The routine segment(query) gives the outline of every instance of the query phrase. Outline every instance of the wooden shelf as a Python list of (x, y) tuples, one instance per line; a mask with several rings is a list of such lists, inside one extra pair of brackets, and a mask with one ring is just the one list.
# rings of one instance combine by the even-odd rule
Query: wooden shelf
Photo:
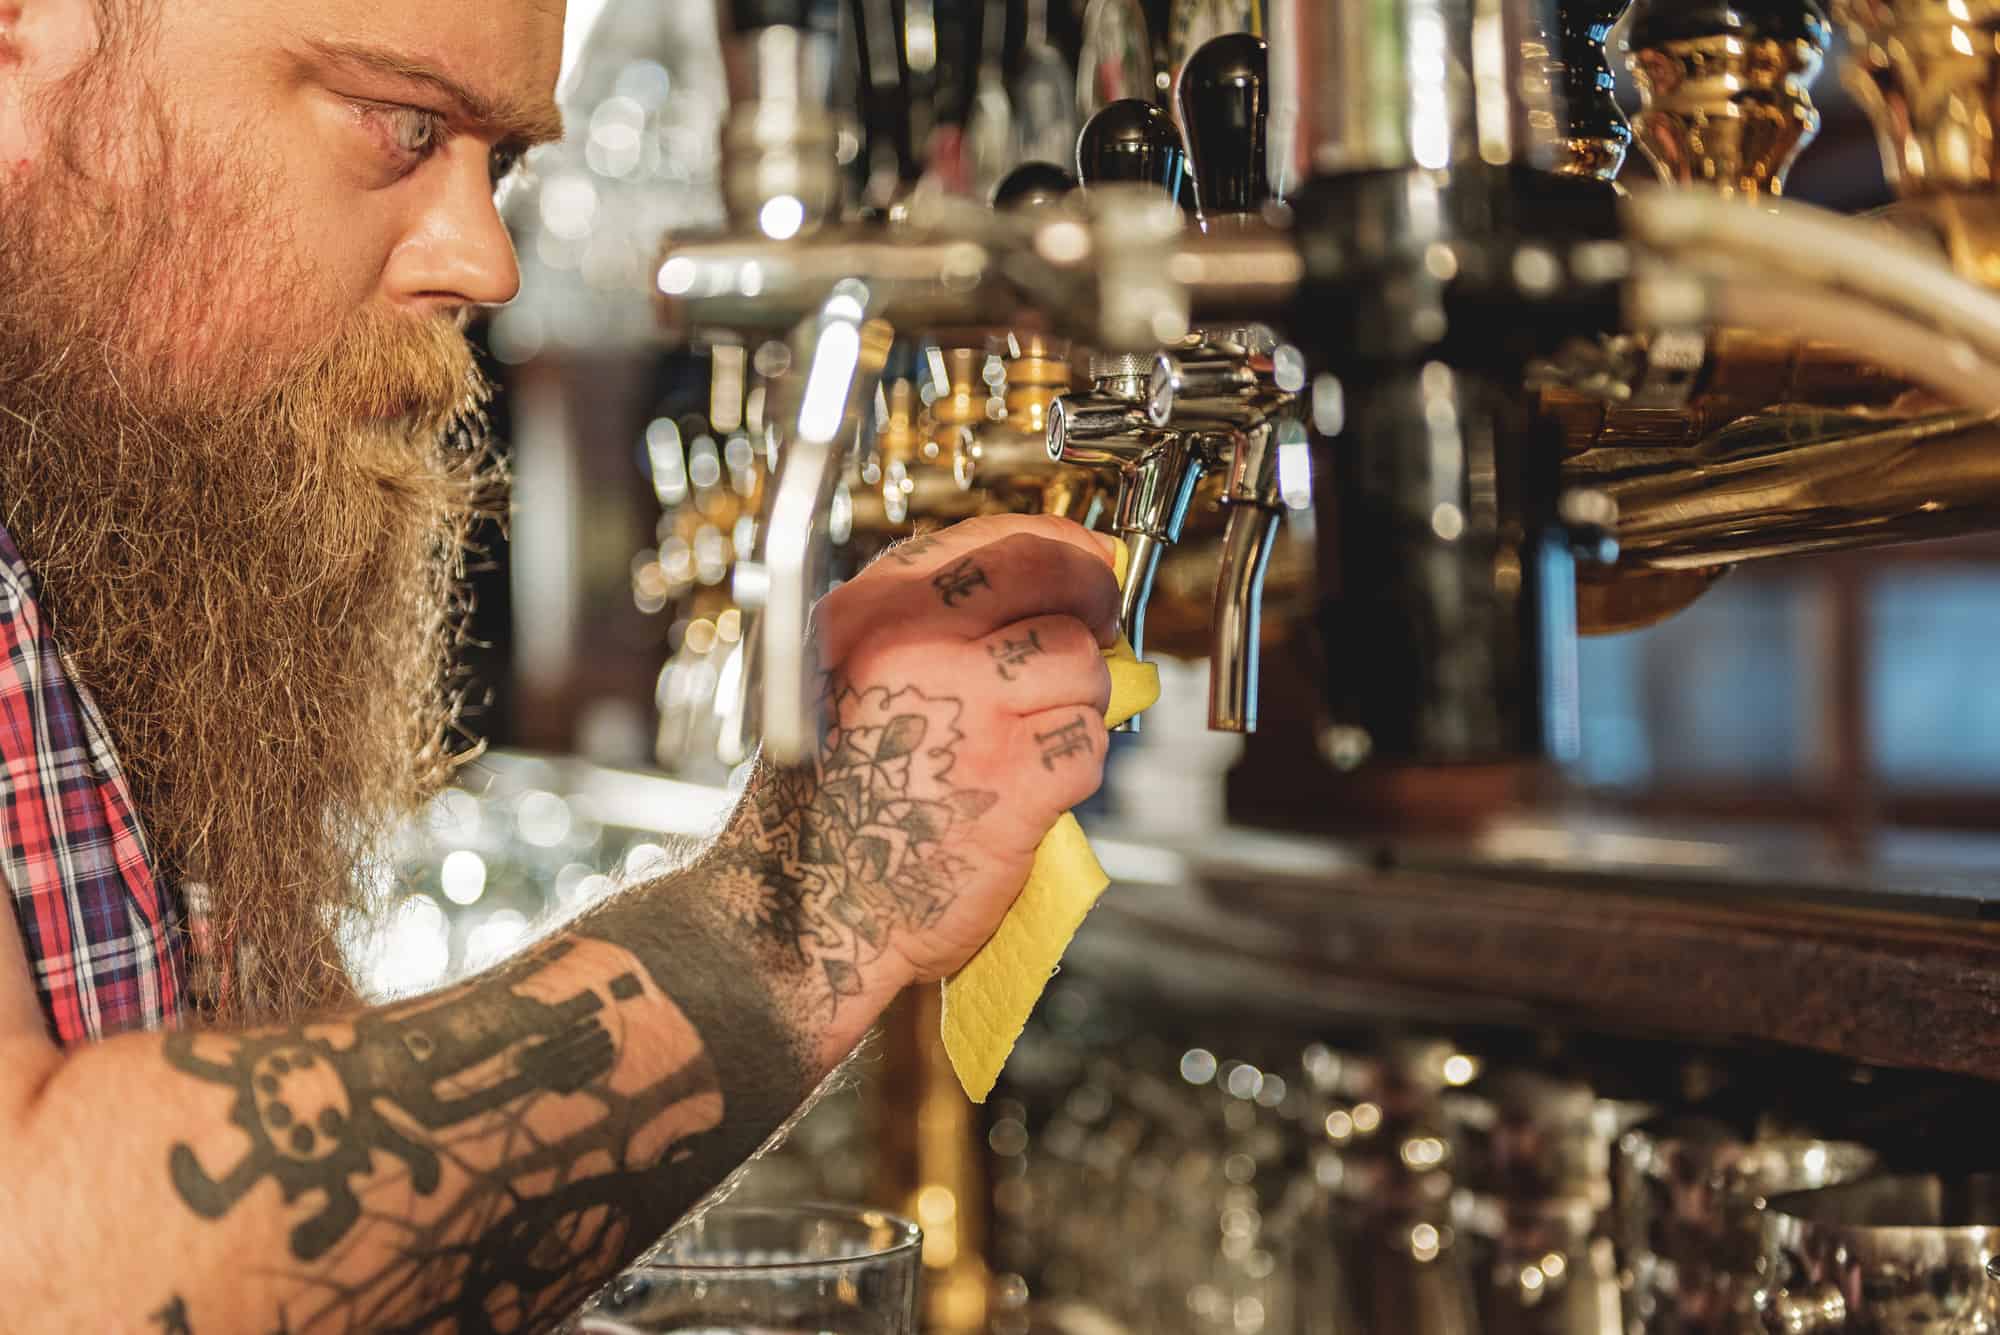
[(1383, 870), (1323, 845), (1229, 836), (1188, 852), (1099, 840), (1104, 862), (1117, 882), (1087, 924), (1072, 959), (1201, 1004), (1278, 1006), (1351, 1018), (1394, 1013), (1415, 1019), (1486, 1023), (1538, 1023), (1713, 1042), (1749, 1041), (1787, 1045), (1885, 1066), (1950, 1073), (2000, 1081), (2000, 926), (1979, 920), (1985, 882), (1942, 874), (1934, 893), (1913, 876), (1900, 886), (1804, 881), (1764, 886), (1749, 878), (1601, 869), (1533, 871), (1502, 865)]

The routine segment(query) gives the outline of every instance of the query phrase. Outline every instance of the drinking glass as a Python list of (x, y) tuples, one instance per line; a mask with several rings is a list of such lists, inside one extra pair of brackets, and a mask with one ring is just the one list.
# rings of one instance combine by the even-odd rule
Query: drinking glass
[(837, 1206), (806, 1206), (717, 1208), (681, 1230), (650, 1260), (621, 1276), (576, 1329), (586, 1335), (917, 1335), (921, 1232), (909, 1221), (881, 1212)]

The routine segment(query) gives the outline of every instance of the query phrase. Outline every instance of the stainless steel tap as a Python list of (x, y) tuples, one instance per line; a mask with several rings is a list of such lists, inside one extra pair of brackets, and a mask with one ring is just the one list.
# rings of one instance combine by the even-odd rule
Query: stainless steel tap
[(1212, 441), (1210, 453), (1224, 480), (1220, 503), (1226, 513), (1210, 625), (1210, 727), (1225, 732), (1255, 731), (1264, 579), (1285, 509), (1278, 470), (1280, 422), (1298, 419), (1305, 364), (1295, 348), (1278, 344), (1270, 330), (1254, 328), (1193, 336), (1182, 349), (1162, 352), (1156, 362), (1148, 404), (1152, 422)]
[[(1112, 528), (1129, 546), (1130, 564), (1121, 604), (1121, 626), (1135, 654), (1145, 655), (1145, 612), (1162, 553), (1179, 539), (1196, 486), (1217, 455), (1211, 437), (1166, 429), (1165, 417), (1152, 409), (1148, 399), (1160, 389), (1153, 358), (1137, 353), (1097, 353), (1090, 359), (1091, 392), (1058, 400), (1051, 409), (1047, 438), (1049, 458), (1060, 463), (1104, 470), (1118, 477)], [(1106, 104), (1084, 126), (1077, 145), (1078, 178), (1088, 191), (1123, 184), (1128, 191), (1156, 193), (1155, 216), (1179, 231), (1173, 200), (1185, 176), (1186, 149), (1173, 121), (1150, 102), (1129, 99)], [(1118, 299), (1133, 312), (1145, 307), (1148, 284), (1132, 273)], [(1186, 329), (1178, 318), (1156, 333), (1180, 337)], [(1123, 725), (1125, 731), (1138, 731), (1136, 718)]]
[[(1263, 585), (1284, 509), (1279, 483), (1276, 426), (1281, 415), (1296, 419), (1305, 377), (1303, 357), (1267, 328), (1197, 330), (1180, 348), (1161, 352), (1148, 402), (1157, 424), (1215, 432), (1217, 464), (1225, 473), (1221, 504), (1227, 515), (1217, 568), (1210, 628), (1210, 727), (1221, 731), (1251, 732), (1256, 726)], [(1201, 224), (1206, 231), (1238, 226), (1269, 202), (1271, 191), (1266, 162), (1269, 107), (1268, 52), (1263, 39), (1240, 31), (1217, 36), (1192, 53), (1179, 73), (1178, 104), (1192, 162)]]
[[(869, 304), (865, 285), (837, 285), (818, 312), (799, 325), (793, 339), (793, 371), (775, 384), (781, 448), (751, 560), (737, 565), (733, 593), (752, 623), (743, 644), (742, 701), (726, 705), (725, 749), (739, 749), (760, 731), (773, 758), (789, 764), (807, 756), (818, 732), (806, 697), (805, 630), (811, 595), (804, 585), (814, 564), (813, 526), (821, 524), (836, 481), (848, 402), (860, 369), (861, 327)], [(734, 99), (722, 133), (724, 198), (733, 231), (787, 244), (836, 217), (841, 204), (841, 177), (833, 122), (819, 112), (832, 75), (830, 41), (808, 28), (809, 5), (736, 5), (738, 65), (748, 70), (752, 86)]]
[(1168, 430), (1147, 400), (1157, 390), (1153, 359), (1134, 354), (1098, 355), (1091, 360), (1092, 392), (1060, 398), (1051, 406), (1047, 435), (1047, 455), (1059, 463), (1114, 472), (1119, 482), (1111, 528), (1129, 545), (1131, 562), (1121, 605), (1121, 625), (1135, 653), (1144, 656), (1145, 612), (1160, 557), (1179, 537), (1198, 482), (1217, 457), (1213, 434)]
[(780, 465), (758, 535), (754, 562), (738, 568), (734, 589), (740, 606), (757, 609), (756, 650), (745, 655), (745, 676), (755, 670), (761, 683), (761, 735), (766, 756), (780, 765), (808, 760), (817, 745), (819, 674), (810, 639), (810, 611), (828, 582), (830, 508), (848, 450), (870, 422), (875, 389), (893, 338), (887, 326), (869, 319), (867, 286), (852, 281), (838, 284), (815, 315), (802, 323), (794, 337), (795, 365), (804, 369), (779, 381)]

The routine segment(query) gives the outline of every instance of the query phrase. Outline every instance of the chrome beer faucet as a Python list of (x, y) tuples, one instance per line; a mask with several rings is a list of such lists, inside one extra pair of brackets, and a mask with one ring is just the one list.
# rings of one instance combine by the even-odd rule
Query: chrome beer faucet
[(1156, 388), (1153, 360), (1138, 354), (1095, 355), (1091, 359), (1092, 392), (1060, 398), (1050, 407), (1046, 451), (1054, 462), (1114, 472), (1119, 480), (1111, 529), (1127, 543), (1131, 560), (1121, 603), (1121, 626), (1136, 655), (1145, 652), (1145, 613), (1159, 561), (1166, 548), (1178, 541), (1197, 485), (1214, 460), (1212, 435), (1168, 429), (1155, 423), (1165, 418), (1147, 403)]
[(1210, 626), (1210, 727), (1225, 732), (1255, 731), (1262, 596), (1265, 575), (1285, 509), (1278, 469), (1281, 424), (1298, 421), (1306, 378), (1303, 359), (1296, 348), (1280, 344), (1269, 330), (1255, 326), (1235, 331), (1209, 331), (1191, 336), (1182, 349), (1162, 351), (1156, 360), (1148, 402), (1150, 420), (1204, 442), (1204, 459), (1224, 477), (1219, 502), (1226, 514)]
[[(1302, 356), (1261, 326), (1196, 332), (1183, 349), (1163, 351), (1156, 363), (1149, 405), (1160, 424), (1213, 433), (1213, 454), (1225, 477), (1220, 503), (1228, 514), (1217, 569), (1211, 626), (1209, 726), (1219, 731), (1250, 732), (1256, 727), (1262, 589), (1284, 509), (1279, 483), (1277, 427), (1281, 418), (1296, 419), (1306, 378)], [(1205, 232), (1245, 226), (1271, 198), (1266, 152), (1269, 109), (1268, 52), (1263, 40), (1245, 32), (1217, 36), (1193, 53), (1180, 72), (1180, 114), (1194, 168), (1200, 223)]]
[[(1116, 470), (1120, 485), (1113, 527), (1132, 549), (1132, 565), (1122, 608), (1127, 637), (1143, 654), (1145, 608), (1165, 549), (1178, 541), (1197, 487), (1209, 471), (1226, 475), (1222, 503), (1228, 512), (1211, 626), (1211, 725), (1230, 732), (1253, 729), (1261, 589), (1281, 513), (1273, 426), (1304, 385), (1302, 365), (1262, 327), (1198, 329), (1159, 352), (1148, 367), (1131, 357), (1094, 357), (1091, 394), (1062, 400), (1049, 432), (1051, 458)], [(1186, 151), (1194, 163), (1195, 195), (1202, 230), (1211, 233), (1247, 225), (1271, 196), (1265, 164), (1268, 77), (1265, 43), (1250, 34), (1232, 33), (1208, 41), (1187, 60), (1181, 72), (1179, 101)], [(1169, 190), (1181, 174), (1182, 143), (1166, 116), (1143, 104), (1113, 103), (1087, 126), (1079, 145), (1079, 170), (1086, 183), (1112, 178), (1148, 182)]]
[[(1150, 408), (1148, 398), (1157, 389), (1153, 357), (1136, 353), (1096, 353), (1089, 360), (1090, 392), (1062, 397), (1050, 407), (1046, 451), (1053, 462), (1115, 473), (1119, 483), (1111, 527), (1128, 545), (1131, 562), (1121, 604), (1121, 626), (1135, 654), (1145, 653), (1145, 611), (1162, 552), (1178, 540), (1195, 490), (1212, 457), (1208, 438), (1165, 429), (1165, 415)], [(1128, 99), (1107, 104), (1087, 122), (1078, 140), (1078, 179), (1086, 189), (1117, 184), (1156, 188), (1170, 201), (1185, 173), (1185, 151), (1179, 131), (1167, 115), (1149, 102)], [(1125, 730), (1136, 731), (1136, 719)]]

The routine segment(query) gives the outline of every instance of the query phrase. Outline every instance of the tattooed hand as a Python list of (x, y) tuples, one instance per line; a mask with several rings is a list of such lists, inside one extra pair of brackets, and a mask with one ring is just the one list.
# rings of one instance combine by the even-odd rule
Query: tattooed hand
[(0, 1290), (37, 1330), (156, 1330), (175, 1335), (545, 1332), (765, 1144), (905, 984), (954, 971), (989, 937), (1022, 885), (1039, 840), (1100, 782), (1110, 678), (1097, 650), (1114, 638), (1118, 601), (1105, 544), (1054, 518), (976, 519), (878, 564), (820, 604), (815, 631), (827, 673), (821, 748), (813, 764), (759, 774), (721, 839), (696, 864), (627, 890), (491, 973), (389, 1006), (256, 1029), (129, 1036), (64, 1054), (0, 1041)]
[(820, 603), (814, 625), (826, 674), (820, 754), (812, 765), (761, 772), (712, 859), (712, 883), (727, 913), (748, 928), (776, 970), (792, 980), (796, 1003), (831, 1015), (855, 997), (879, 1003), (908, 982), (937, 979), (961, 966), (989, 936), (1023, 884), (1038, 842), (1059, 816), (1091, 794), (1101, 782), (1110, 678), (1098, 651), (1115, 640), (1119, 599), (1106, 539), (1055, 518), (1007, 516), (974, 520), (904, 545)]

